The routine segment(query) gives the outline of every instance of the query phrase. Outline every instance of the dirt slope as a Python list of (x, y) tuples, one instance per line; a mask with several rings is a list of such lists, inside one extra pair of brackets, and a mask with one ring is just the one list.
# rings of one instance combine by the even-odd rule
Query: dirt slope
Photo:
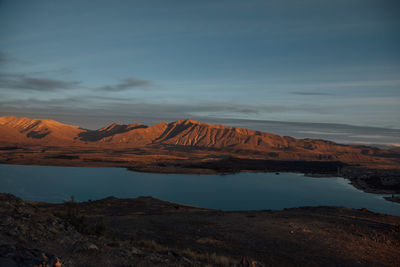
[(66, 266), (251, 266), (250, 262), (256, 261), (258, 266), (398, 266), (400, 259), (400, 217), (373, 213), (366, 210), (358, 210), (335, 207), (309, 207), (289, 209), (278, 211), (261, 211), (229, 212), (203, 209), (167, 202), (149, 197), (142, 197), (134, 199), (119, 199), (112, 197), (96, 201), (78, 203), (74, 205), (27, 202), (8, 194), (0, 194), (0, 266), (31, 266), (38, 265), (45, 261), (53, 267), (57, 257)]

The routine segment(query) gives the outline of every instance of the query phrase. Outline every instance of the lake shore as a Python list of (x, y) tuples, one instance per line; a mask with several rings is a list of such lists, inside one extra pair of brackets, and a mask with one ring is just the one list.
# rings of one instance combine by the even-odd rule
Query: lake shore
[(355, 166), (335, 161), (277, 160), (269, 160), (253, 158), (245, 158), (214, 154), (208, 156), (193, 154), (188, 159), (186, 154), (170, 155), (141, 154), (135, 150), (132, 154), (122, 155), (94, 150), (77, 152), (74, 148), (67, 154), (65, 149), (59, 150), (55, 148), (46, 150), (29, 148), (25, 149), (4, 150), (0, 151), (0, 163), (6, 164), (25, 165), (54, 166), (93, 167), (122, 167), (132, 171), (154, 173), (177, 174), (229, 174), (243, 172), (295, 172), (318, 178), (325, 177), (342, 177), (348, 179), (354, 187), (367, 193), (382, 194), (400, 194), (400, 170), (378, 165), (370, 166)]
[(400, 196), (392, 196), (388, 197), (384, 197), (385, 200), (386, 198), (386, 200), (398, 203), (400, 203)]

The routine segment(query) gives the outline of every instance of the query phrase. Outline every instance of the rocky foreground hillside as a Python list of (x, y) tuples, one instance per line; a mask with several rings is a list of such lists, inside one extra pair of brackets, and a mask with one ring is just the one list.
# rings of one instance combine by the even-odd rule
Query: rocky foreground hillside
[(69, 201), (64, 204), (56, 204), (27, 202), (8, 194), (0, 194), (0, 266), (38, 266), (44, 262), (49, 266), (55, 266), (57, 260), (64, 266), (398, 266), (400, 259), (400, 217), (379, 214), (364, 210), (357, 210), (335, 207), (322, 207), (289, 209), (281, 211), (267, 211), (228, 212), (202, 209), (163, 201), (149, 197), (130, 199), (107, 198), (102, 200), (80, 203)]
[[(192, 266), (219, 265), (223, 266), (234, 265), (241, 265), (238, 259), (233, 259), (213, 253), (197, 253), (187, 249), (163, 246), (150, 239), (133, 239), (129, 233), (125, 233), (112, 224), (108, 225), (101, 216), (101, 220), (90, 215), (78, 212), (79, 207), (65, 205), (61, 206), (26, 202), (12, 195), (6, 194), (0, 194), (0, 266), (8, 267), (19, 266), (29, 267), (38, 266), (56, 266), (57, 263), (68, 267), (81, 266)], [(101, 207), (106, 209), (110, 206), (103, 202), (99, 202)], [(143, 214), (151, 210), (154, 204), (150, 202), (149, 210), (143, 210)], [(110, 216), (106, 221), (112, 220), (119, 217)], [(126, 216), (135, 216), (135, 213), (127, 213)], [(132, 203), (142, 202), (138, 200), (132, 200)], [(135, 228), (135, 231), (147, 230)], [(249, 260), (243, 259), (245, 264)], [(154, 199), (147, 199), (151, 202)]]

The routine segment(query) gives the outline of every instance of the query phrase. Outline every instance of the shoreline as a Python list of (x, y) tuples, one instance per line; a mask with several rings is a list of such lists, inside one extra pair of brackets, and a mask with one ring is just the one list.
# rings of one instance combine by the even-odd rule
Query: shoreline
[[(148, 164), (147, 165), (130, 162), (117, 163), (114, 161), (88, 161), (84, 162), (78, 159), (64, 159), (39, 161), (27, 161), (21, 160), (17, 162), (13, 161), (4, 162), (0, 162), (0, 164), (13, 165), (38, 166), (84, 167), (113, 167), (124, 168), (130, 171), (149, 173), (172, 174), (215, 175), (226, 175), (244, 172), (277, 173), (291, 172), (314, 178), (322, 178), (339, 177), (349, 180), (350, 184), (357, 189), (367, 193), (380, 194), (400, 194), (400, 172), (396, 170), (373, 169), (351, 166), (338, 162), (289, 161), (259, 160), (244, 159), (229, 157), (231, 158), (211, 161), (179, 161), (166, 163)], [(384, 200), (392, 201), (385, 197)]]
[[(359, 190), (366, 193), (370, 193), (379, 195), (398, 194), (399, 191), (391, 189), (377, 187), (373, 184), (368, 183), (368, 176), (365, 175), (365, 170), (361, 169), (347, 169), (350, 167), (343, 167), (341, 170), (341, 176), (332, 172), (330, 173), (325, 169), (324, 173), (318, 172), (318, 167), (314, 173), (307, 172), (307, 173), (299, 171), (298, 169), (292, 168), (287, 163), (289, 162), (283, 162), (286, 167), (284, 170), (275, 168), (275, 169), (270, 168), (266, 170), (258, 168), (260, 161), (256, 161), (257, 164), (252, 168), (246, 169), (232, 169), (228, 172), (229, 165), (224, 165), (227, 167), (217, 169), (209, 168), (211, 165), (195, 165), (183, 166), (181, 163), (177, 166), (167, 166), (163, 164), (162, 166), (146, 166), (145, 168), (137, 166), (133, 167), (122, 166), (111, 164), (108, 161), (107, 164), (98, 164), (100, 163), (86, 165), (81, 162), (78, 164), (54, 164), (54, 161), (52, 165), (36, 164), (10, 164), (10, 162), (0, 164), (34, 166), (49, 166), (72, 167), (103, 167), (124, 168), (129, 171), (165, 174), (182, 174), (205, 175), (209, 174), (214, 175), (226, 175), (244, 172), (269, 173), (281, 173), (290, 172), (316, 179), (323, 178), (339, 177), (348, 180), (350, 185)], [(386, 196), (382, 196), (385, 201), (399, 202), (387, 198)], [(247, 159), (245, 166), (250, 166)], [(214, 162), (213, 166), (221, 166)], [(392, 173), (382, 172), (384, 174), (389, 175)], [(236, 167), (240, 167), (241, 166), (235, 163)], [(360, 177), (360, 172), (365, 176)], [(326, 162), (325, 164), (315, 166), (325, 166)], [(375, 175), (376, 171), (371, 173)], [(229, 159), (232, 160), (239, 160), (237, 159)], [(271, 165), (271, 161), (268, 161)], [(332, 170), (332, 165), (330, 169)]]
[(400, 196), (387, 196), (389, 197), (384, 197), (385, 200), (397, 203), (400, 203)]

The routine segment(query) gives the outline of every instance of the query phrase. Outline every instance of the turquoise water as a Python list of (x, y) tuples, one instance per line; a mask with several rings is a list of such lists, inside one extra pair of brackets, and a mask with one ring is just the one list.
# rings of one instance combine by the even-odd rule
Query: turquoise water
[(324, 205), (354, 208), (365, 208), (378, 212), (391, 214), (400, 216), (400, 204), (387, 201), (379, 195), (365, 193), (354, 188), (344, 178), (313, 178), (294, 173), (282, 173), (278, 176), (274, 173), (243, 173), (227, 175), (202, 175), (141, 173), (129, 171), (123, 168), (58, 167), (50, 166), (32, 166), (0, 165), (0, 192), (12, 193), (27, 200), (54, 202), (60, 202), (69, 199), (72, 194), (78, 201), (94, 200), (112, 196), (123, 198), (131, 198), (141, 196), (151, 196), (165, 200), (207, 208), (230, 210), (251, 210), (270, 209), (277, 210), (285, 208), (304, 206), (319, 206)]

